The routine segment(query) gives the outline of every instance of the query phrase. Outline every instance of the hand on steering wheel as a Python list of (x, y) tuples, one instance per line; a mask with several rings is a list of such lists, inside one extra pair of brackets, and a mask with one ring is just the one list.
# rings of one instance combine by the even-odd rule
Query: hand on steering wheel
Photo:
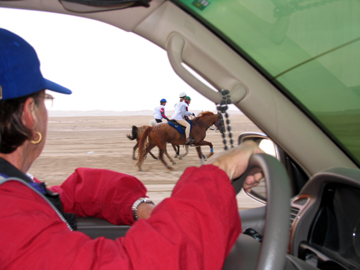
[[(239, 146), (218, 156), (214, 157), (210, 163), (224, 170), (228, 175), (237, 194), (242, 187), (247, 188), (257, 184), (258, 178), (263, 174), (266, 182), (267, 192), (267, 197), (266, 220), (264, 232), (264, 237), (261, 246), (260, 253), (257, 260), (256, 270), (277, 270), (284, 269), (286, 258), (287, 249), (289, 242), (289, 234), (288, 232), (290, 224), (290, 187), (287, 173), (283, 165), (275, 158), (262, 152), (254, 142), (244, 142)], [(234, 256), (239, 257), (239, 253), (230, 258), (228, 257), (229, 261), (233, 261)], [(229, 269), (225, 262), (224, 269)], [(232, 270), (234, 265), (230, 264)], [(258, 174), (259, 170), (263, 173)]]
[[(220, 153), (211, 157), (208, 161), (209, 164), (213, 164), (223, 170), (229, 176), (230, 180), (238, 179), (241, 175), (245, 175), (244, 173), (248, 166), (249, 157), (255, 154), (263, 152), (254, 141), (246, 141), (239, 146), (228, 151)], [(258, 185), (263, 176), (262, 172), (258, 170), (252, 170), (251, 172), (247, 171), (246, 175), (248, 176), (242, 179), (241, 187), (243, 187), (245, 191), (250, 192), (252, 187), (254, 187)]]

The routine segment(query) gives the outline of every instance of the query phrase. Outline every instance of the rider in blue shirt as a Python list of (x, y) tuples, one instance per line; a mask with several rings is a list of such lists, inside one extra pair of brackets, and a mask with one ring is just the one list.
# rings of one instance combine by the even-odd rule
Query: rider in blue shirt
[(165, 112), (165, 106), (167, 102), (166, 99), (161, 99), (160, 102), (160, 106), (156, 107), (153, 114), (157, 123), (161, 123), (163, 118), (167, 120), (170, 120), (166, 117)]

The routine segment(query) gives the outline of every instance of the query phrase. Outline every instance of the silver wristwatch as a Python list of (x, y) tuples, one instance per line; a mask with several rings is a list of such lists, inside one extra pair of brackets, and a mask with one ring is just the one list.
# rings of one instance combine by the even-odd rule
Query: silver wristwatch
[(138, 220), (137, 211), (138, 208), (141, 203), (149, 203), (154, 205), (153, 201), (151, 199), (144, 197), (140, 197), (142, 198), (137, 199), (132, 206), (132, 210), (133, 218), (136, 222)]

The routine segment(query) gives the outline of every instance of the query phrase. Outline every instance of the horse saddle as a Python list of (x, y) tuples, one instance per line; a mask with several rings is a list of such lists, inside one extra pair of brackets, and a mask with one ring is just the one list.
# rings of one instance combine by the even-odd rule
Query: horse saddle
[[(170, 120), (169, 119), (168, 124), (174, 128), (179, 132), (184, 135), (185, 135), (185, 127), (181, 125), (177, 122), (174, 120)], [(192, 129), (192, 121), (190, 120), (185, 120), (190, 123), (190, 133)]]

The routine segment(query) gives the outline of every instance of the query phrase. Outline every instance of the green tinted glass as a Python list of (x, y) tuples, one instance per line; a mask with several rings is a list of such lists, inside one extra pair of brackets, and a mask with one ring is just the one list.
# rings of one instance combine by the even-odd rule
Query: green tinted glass
[(211, 1), (203, 0), (176, 0), (177, 3), (201, 20), (236, 50), (261, 70), (282, 89), (312, 117), (356, 162), (360, 163), (360, 0), (320, 0), (316, 1), (296, 0), (216, 0)]

